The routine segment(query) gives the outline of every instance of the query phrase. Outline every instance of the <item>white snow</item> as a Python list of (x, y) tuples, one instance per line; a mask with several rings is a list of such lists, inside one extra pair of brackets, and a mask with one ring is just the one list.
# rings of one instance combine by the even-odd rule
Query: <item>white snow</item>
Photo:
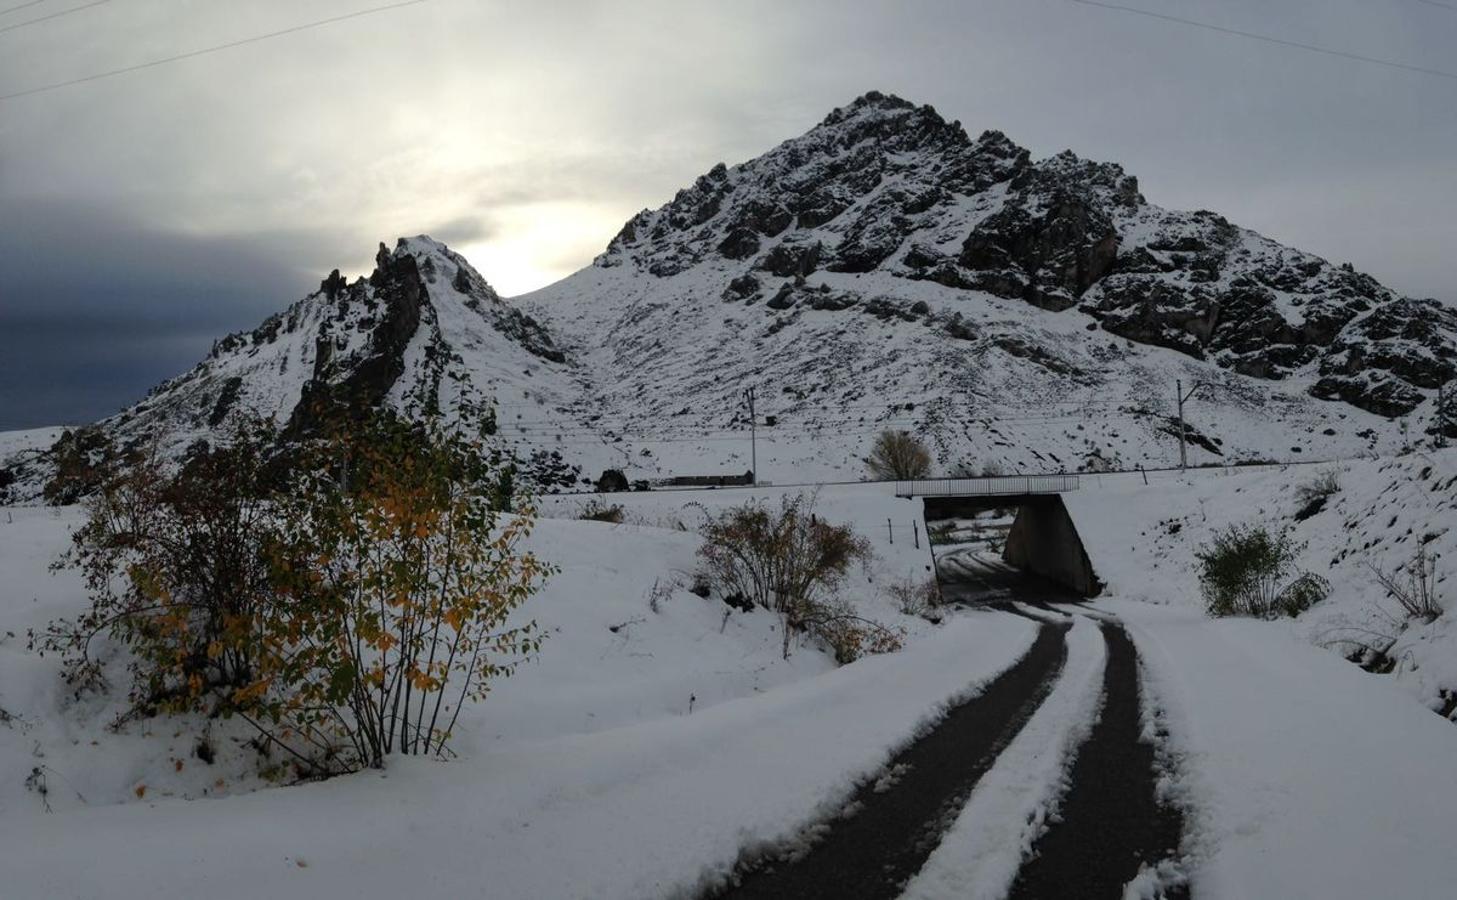
[[(669, 895), (728, 873), (743, 847), (785, 842), (844, 801), (862, 778), (876, 777), (893, 751), (938, 717), (942, 709), (1009, 665), (1031, 644), (1033, 623), (1000, 613), (967, 613), (936, 629), (921, 621), (905, 651), (839, 668), (814, 647), (798, 646), (787, 661), (780, 658), (776, 618), (766, 613), (722, 617), (723, 605), (677, 589), (652, 613), (647, 592), (692, 567), (696, 536), (647, 526), (542, 519), (531, 545), (563, 570), (526, 609), (550, 635), (540, 657), (467, 713), (452, 761), (398, 760), (383, 773), (365, 773), (311, 785), (259, 790), (250, 751), (229, 739), (247, 734), (215, 727), (220, 760), (211, 767), (190, 756), (192, 721), (152, 720), (106, 731), (121, 701), (70, 703), (57, 677), (57, 661), (24, 651), (24, 630), (79, 608), (83, 598), (75, 575), (44, 572), (78, 518), (75, 510), (15, 509), (13, 524), (0, 520), (0, 637), (0, 692), (0, 705), (16, 718), (0, 727), (0, 860), (6, 897), (347, 897), (393, 893), (519, 897), (633, 897)], [(880, 492), (853, 491), (818, 507), (826, 517), (911, 505)], [(877, 586), (869, 582), (848, 594), (874, 615), (896, 615)], [(921, 556), (911, 544), (869, 573), (876, 579), (914, 568)], [(37, 765), (44, 766), (51, 814), (24, 781)], [(680, 511), (686, 495), (651, 497)], [(703, 492), (711, 502), (727, 502), (729, 492)]]
[(1412, 701), (1390, 680), (1371, 676), (1334, 655), (1304, 643), (1291, 625), (1243, 620), (1211, 621), (1192, 611), (1115, 600), (1107, 605), (1125, 619), (1165, 709), (1190, 811), (1186, 815), (1194, 897), (1206, 898), (1305, 897), (1339, 900), (1387, 896), (1438, 898), (1451, 896), (1450, 856), (1452, 827), (1457, 818), (1457, 729)]

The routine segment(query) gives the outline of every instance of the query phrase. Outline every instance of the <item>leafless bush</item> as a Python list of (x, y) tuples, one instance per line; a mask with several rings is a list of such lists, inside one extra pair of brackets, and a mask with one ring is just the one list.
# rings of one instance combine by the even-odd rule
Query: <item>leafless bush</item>
[(1341, 488), (1338, 472), (1332, 469), (1322, 472), (1309, 481), (1296, 487), (1296, 498), (1300, 508), (1295, 515), (1296, 521), (1303, 521), (1320, 512), (1324, 507), (1328, 499), (1338, 493)]
[(816, 604), (802, 611), (799, 627), (823, 640), (831, 649), (837, 663), (848, 664), (864, 655), (894, 652), (902, 648), (905, 631), (856, 615), (849, 604), (841, 599)]
[(1439, 617), (1444, 611), (1436, 592), (1437, 579), (1436, 574), (1437, 556), (1428, 556), (1425, 544), (1419, 544), (1410, 563), (1389, 572), (1369, 561), (1365, 565), (1388, 595), (1394, 598), (1407, 616), (1429, 622)]
[(589, 520), (617, 524), (623, 521), (624, 515), (622, 507), (616, 504), (607, 504), (597, 498), (593, 498), (582, 506), (577, 515), (578, 520)]
[(855, 614), (850, 606), (829, 596), (840, 586), (853, 562), (867, 563), (871, 557), (870, 544), (850, 527), (831, 525), (814, 514), (814, 495), (784, 496), (777, 513), (756, 500), (711, 515), (705, 508), (704, 542), (699, 551), (707, 575), (725, 598), (739, 598), (780, 615), (783, 625), (783, 655), (788, 658), (794, 633), (808, 633), (823, 640), (833, 649), (838, 662), (848, 662), (865, 652), (883, 652), (899, 645), (894, 631)]
[(1341, 488), (1339, 473), (1333, 469), (1328, 469), (1318, 474), (1313, 479), (1296, 487), (1296, 497), (1303, 504), (1307, 504), (1315, 500), (1328, 498), (1339, 492)]
[(665, 583), (656, 578), (647, 595), (648, 605), (654, 614), (660, 613), (663, 602), (671, 598), (675, 586), (672, 582)]
[(931, 454), (919, 439), (905, 431), (886, 429), (878, 435), (866, 460), (867, 466), (872, 476), (879, 479), (915, 479), (927, 477), (930, 473)]
[(918, 581), (908, 577), (904, 581), (891, 585), (888, 590), (898, 609), (902, 614), (927, 618), (932, 618), (941, 602), (939, 586), (934, 577)]

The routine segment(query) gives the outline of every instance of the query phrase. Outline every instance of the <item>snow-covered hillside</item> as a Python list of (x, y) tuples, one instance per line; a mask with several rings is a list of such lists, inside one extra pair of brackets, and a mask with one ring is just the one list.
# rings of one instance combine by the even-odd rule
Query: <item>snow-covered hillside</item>
[[(418, 896), (686, 898), (723, 881), (747, 852), (796, 843), (843, 814), (856, 785), (895, 785), (890, 755), (936, 723), (950, 701), (975, 696), (1029, 648), (1038, 625), (1006, 612), (950, 611), (940, 626), (898, 615), (884, 588), (899, 579), (923, 576), (930, 556), (910, 525), (920, 504), (892, 497), (884, 485), (824, 486), (816, 510), (830, 520), (852, 523), (874, 543), (877, 561), (845, 590), (860, 611), (908, 629), (906, 650), (840, 667), (810, 645), (781, 660), (774, 616), (736, 613), (684, 590), (698, 541), (690, 530), (704, 510), (779, 494), (772, 489), (617, 494), (625, 524), (577, 521), (587, 498), (550, 497), (531, 548), (563, 569), (525, 609), (549, 634), (541, 655), (464, 716), (453, 759), (393, 759), (386, 770), (276, 790), (257, 777), (258, 754), (224, 724), (153, 718), (108, 731), (120, 699), (71, 699), (53, 660), (24, 651), (24, 630), (78, 608), (84, 592), (74, 575), (45, 572), (78, 517), (75, 508), (14, 507), (0, 523), (0, 772), (0, 857), (6, 900), (63, 896), (336, 898), (408, 891)], [(1077, 749), (1097, 719), (1105, 658), (1097, 618), (1117, 615), (1139, 648), (1150, 732), (1160, 731), (1164, 791), (1186, 809), (1182, 873), (1205, 900), (1304, 895), (1354, 900), (1387, 890), (1413, 897), (1442, 897), (1457, 778), (1449, 763), (1457, 732), (1397, 686), (1426, 698), (1456, 653), (1443, 623), (1407, 632), (1396, 675), (1372, 675), (1307, 642), (1325, 621), (1381, 602), (1350, 558), (1332, 564), (1327, 556), (1371, 544), (1382, 564), (1395, 563), (1429, 529), (1434, 552), (1451, 553), (1453, 455), (1351, 464), (1328, 508), (1299, 524), (1308, 566), (1326, 565), (1337, 592), (1295, 624), (1205, 619), (1189, 567), (1192, 550), (1216, 526), (1257, 514), (1282, 523), (1313, 466), (1224, 474), (1088, 476), (1068, 503), (1111, 596), (1074, 613), (1067, 658), (1053, 690), (973, 791), (906, 895), (926, 899), (1003, 895), (1037, 837), (1054, 823)], [(211, 764), (196, 755), (196, 733), (207, 733), (216, 752)], [(654, 583), (670, 586), (652, 608)]]
[[(1257, 470), (1153, 474), (1147, 486), (1140, 475), (1104, 475), (1082, 479), (1083, 488), (1066, 499), (1098, 574), (1107, 581), (1110, 596), (1156, 604), (1202, 609), (1194, 553), (1219, 529), (1235, 524), (1261, 524), (1273, 530), (1286, 529), (1305, 547), (1298, 564), (1332, 583), (1330, 596), (1287, 625), (1304, 640), (1342, 655), (1360, 656), (1429, 707), (1451, 718), (1457, 710), (1457, 631), (1451, 611), (1457, 606), (1457, 448), (1374, 460), (1357, 460), (1326, 466), (1265, 467)], [(1436, 592), (1449, 612), (1430, 623), (1408, 619), (1377, 581), (1373, 568), (1393, 573), (1411, 564), (1420, 545), (1436, 564)], [(1318, 511), (1301, 520), (1298, 488), (1329, 472), (1341, 486)], [(1379, 650), (1386, 659), (1368, 659), (1366, 649)]]

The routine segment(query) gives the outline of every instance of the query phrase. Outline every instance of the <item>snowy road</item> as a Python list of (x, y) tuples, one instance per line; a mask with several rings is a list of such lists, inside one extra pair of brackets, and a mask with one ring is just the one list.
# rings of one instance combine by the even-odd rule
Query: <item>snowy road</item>
[(749, 868), (738, 886), (711, 896), (745, 900), (764, 898), (855, 898), (887, 900), (901, 895), (905, 881), (919, 870), (979, 779), (1027, 722), (1058, 680), (1067, 658), (1066, 624), (1043, 624), (1029, 652), (975, 696), (953, 709), (933, 730), (894, 756), (880, 780), (862, 786), (840, 813), (827, 822), (808, 850), (793, 847), (786, 858), (771, 858)]
[[(897, 755), (888, 769), (894, 776), (863, 787), (847, 807), (821, 822), (804, 847), (792, 847), (781, 856), (759, 859), (742, 868), (736, 886), (706, 895), (734, 900), (781, 898), (851, 898), (869, 900), (952, 898), (1122, 898), (1130, 886), (1170, 898), (1188, 896), (1179, 864), (1183, 811), (1159, 794), (1155, 743), (1146, 739), (1137, 650), (1116, 617), (1058, 611), (1043, 620), (1035, 644), (1017, 664), (947, 716), (937, 728)], [(1016, 610), (1022, 616), (1037, 619), (1044, 606)]]

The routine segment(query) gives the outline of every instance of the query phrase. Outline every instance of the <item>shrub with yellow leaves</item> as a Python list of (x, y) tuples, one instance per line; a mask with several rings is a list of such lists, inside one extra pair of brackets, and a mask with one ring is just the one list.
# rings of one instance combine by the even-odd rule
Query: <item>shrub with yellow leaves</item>
[(443, 753), (463, 707), (539, 650), (542, 636), (534, 621), (511, 624), (510, 615), (538, 590), (550, 568), (521, 547), (535, 520), (529, 505), (507, 514), (499, 509), (510, 472), (486, 446), (481, 431), (466, 431), (461, 417), (448, 426), (436, 416), (416, 421), (380, 415), (320, 443), (289, 493), (278, 500), (276, 536), (270, 549), (275, 593), (257, 612), (254, 629), (262, 645), (254, 680), (233, 693), (235, 704), (282, 746), (330, 768), (379, 767), (390, 754)]

